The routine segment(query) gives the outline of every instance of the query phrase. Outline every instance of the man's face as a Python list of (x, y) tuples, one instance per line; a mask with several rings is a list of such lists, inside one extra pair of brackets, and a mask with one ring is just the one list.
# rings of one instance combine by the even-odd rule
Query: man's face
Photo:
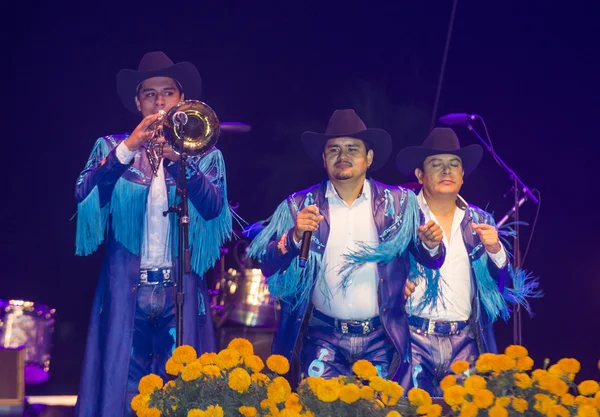
[(154, 77), (144, 80), (135, 99), (136, 105), (138, 109), (142, 113), (143, 117), (156, 113), (161, 109), (167, 112), (175, 105), (184, 99), (182, 92), (181, 94), (174, 79), (167, 77)]
[(371, 166), (373, 159), (373, 150), (367, 151), (363, 140), (347, 137), (331, 138), (326, 142), (323, 153), (323, 159), (325, 168), (330, 179), (343, 180), (355, 179), (366, 175), (367, 169)]
[(423, 164), (424, 171), (418, 168), (415, 170), (415, 174), (426, 192), (430, 195), (457, 195), (463, 183), (464, 171), (460, 157), (450, 154), (439, 154), (430, 156), (426, 158)]

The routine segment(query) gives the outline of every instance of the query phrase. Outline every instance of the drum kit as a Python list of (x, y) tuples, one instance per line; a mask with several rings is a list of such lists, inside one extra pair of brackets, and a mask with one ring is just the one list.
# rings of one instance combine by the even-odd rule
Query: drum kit
[(49, 376), (50, 364), (50, 357), (55, 321), (55, 310), (45, 305), (23, 300), (0, 300), (0, 349), (24, 349), (24, 382), (28, 385), (40, 384), (46, 382)]

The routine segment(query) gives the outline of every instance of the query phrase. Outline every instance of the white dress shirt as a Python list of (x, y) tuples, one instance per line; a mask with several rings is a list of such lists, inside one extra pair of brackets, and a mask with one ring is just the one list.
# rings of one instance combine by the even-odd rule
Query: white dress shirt
[(339, 195), (332, 184), (328, 181), (326, 194), (329, 210), (330, 231), (323, 258), (324, 278), (332, 294), (329, 303), (319, 288), (319, 282), (313, 293), (312, 302), (315, 308), (329, 316), (344, 320), (362, 320), (371, 318), (379, 315), (378, 294), (378, 277), (377, 264), (373, 262), (362, 265), (352, 277), (352, 284), (347, 288), (345, 296), (338, 287), (341, 280), (339, 271), (344, 259), (343, 255), (350, 250), (358, 250), (357, 241), (375, 246), (378, 242), (378, 235), (372, 212), (372, 194), (370, 182), (366, 180), (361, 194), (349, 207)]
[[(473, 289), (471, 281), (471, 267), (466, 247), (462, 236), (461, 225), (465, 215), (465, 210), (457, 206), (454, 216), (449, 237), (443, 230), (443, 242), (446, 248), (445, 260), (440, 269), (441, 294), (443, 295), (443, 300), (438, 299), (434, 310), (426, 307), (418, 315), (426, 319), (442, 321), (466, 321), (471, 315), (471, 302), (473, 295)], [(426, 289), (426, 282), (422, 278), (417, 280), (415, 290), (411, 297), (406, 304), (406, 310), (409, 315), (412, 310), (418, 310)], [(417, 197), (426, 221), (432, 220), (439, 224), (435, 216), (430, 210), (422, 190)], [(499, 267), (504, 266), (507, 259), (506, 253), (501, 244), (501, 249), (497, 254), (487, 253), (491, 260)], [(463, 202), (462, 197), (458, 196)]]
[[(169, 241), (170, 224), (168, 217), (163, 216), (163, 212), (168, 210), (168, 200), (164, 169), (162, 162), (161, 162), (156, 176), (152, 176), (152, 179), (148, 196), (141, 254), (141, 269), (168, 268), (172, 266), (171, 261), (171, 251)], [(122, 164), (129, 164), (139, 151), (130, 151), (123, 141), (116, 147), (116, 156)]]

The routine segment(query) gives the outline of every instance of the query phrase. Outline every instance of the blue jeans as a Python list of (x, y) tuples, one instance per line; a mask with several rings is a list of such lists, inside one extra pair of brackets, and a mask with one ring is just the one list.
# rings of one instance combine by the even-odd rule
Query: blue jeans
[(384, 378), (388, 377), (391, 362), (395, 353), (394, 345), (388, 338), (386, 333), (381, 326), (366, 335), (358, 334), (343, 333), (324, 323), (314, 317), (310, 317), (308, 326), (303, 334), (303, 346), (301, 354), (300, 377), (302, 379), (309, 376), (327, 378), (334, 378), (341, 375), (349, 376), (353, 375), (352, 367), (355, 362), (360, 359), (368, 360), (377, 367), (379, 375)]
[(171, 356), (176, 345), (175, 332), (175, 289), (171, 286), (166, 287), (160, 284), (155, 285), (140, 285), (138, 288), (133, 340), (129, 369), (127, 391), (127, 412), (132, 413), (130, 404), (131, 400), (138, 392), (138, 385), (141, 378), (151, 373), (161, 376), (166, 383), (166, 362)]

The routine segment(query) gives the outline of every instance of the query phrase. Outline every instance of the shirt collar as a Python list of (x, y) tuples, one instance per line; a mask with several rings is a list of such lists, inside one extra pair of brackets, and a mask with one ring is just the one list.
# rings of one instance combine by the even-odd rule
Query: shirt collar
[[(418, 201), (419, 204), (422, 210), (428, 214), (430, 214), (430, 210), (426, 200), (423, 193), (422, 187), (417, 197)], [(462, 211), (465, 212), (467, 207), (468, 207), (468, 203), (459, 195), (457, 195), (457, 208)]]
[[(356, 201), (370, 200), (372, 195), (371, 186), (369, 179), (365, 179), (362, 190), (361, 194), (357, 197)], [(332, 181), (327, 181), (326, 198), (336, 198), (336, 197), (340, 200), (342, 200), (337, 191), (331, 182)]]

